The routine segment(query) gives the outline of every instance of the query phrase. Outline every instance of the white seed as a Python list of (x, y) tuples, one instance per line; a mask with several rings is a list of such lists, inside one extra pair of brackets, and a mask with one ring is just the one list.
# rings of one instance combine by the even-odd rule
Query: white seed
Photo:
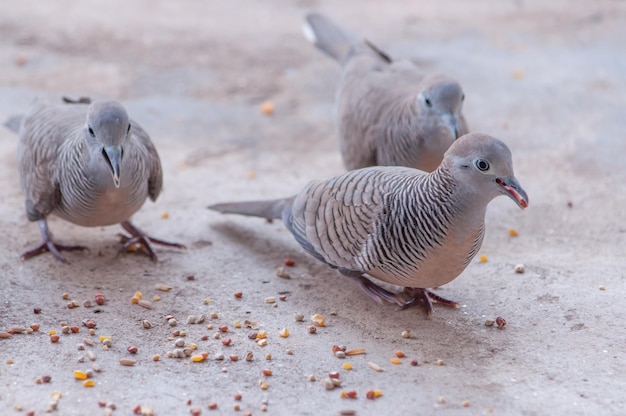
[(87, 355), (88, 357), (91, 361), (95, 361), (96, 360), (96, 356), (95, 355), (92, 351), (87, 351)]
[(217, 352), (214, 357), (214, 359), (219, 361), (224, 360), (225, 357), (223, 353), (219, 352)]
[(143, 320), (142, 323), (143, 328), (148, 329), (150, 329), (152, 325), (151, 324), (148, 320)]
[(201, 314), (196, 317), (196, 323), (198, 324), (202, 324), (205, 320), (206, 318), (204, 314)]
[(268, 297), (265, 299), (265, 303), (272, 304), (276, 303), (276, 298), (274, 297)]
[(92, 366), (93, 371), (97, 372), (101, 372), (102, 371), (101, 367), (97, 364), (95, 362)]
[(85, 373), (87, 376), (87, 378), (93, 378), (94, 374), (94, 373), (93, 369), (87, 369), (85, 372)]
[(175, 318), (169, 318), (171, 319), (167, 319), (169, 320), (167, 321), (170, 326), (172, 326), (172, 327), (177, 325), (177, 322)]
[(372, 362), (368, 362), (367, 365), (372, 369), (378, 372), (379, 372), (383, 371), (382, 367), (381, 367), (377, 364)]
[(313, 374), (312, 374), (308, 376), (308, 380), (312, 382), (316, 381), (316, 376)]
[(525, 272), (525, 265), (523, 264), (517, 264), (514, 269), (515, 273), (517, 273), (521, 274)]
[(143, 307), (144, 308), (148, 309), (152, 309), (152, 304), (151, 302), (147, 300), (142, 299), (138, 301), (138, 305)]
[(173, 287), (164, 284), (158, 283), (156, 284), (155, 285), (155, 289), (166, 292), (170, 291), (172, 288)]
[(187, 323), (190, 324), (195, 324), (196, 322), (196, 317), (193, 315), (189, 315), (187, 319)]
[(175, 347), (183, 347), (185, 344), (185, 340), (181, 338), (177, 338), (175, 342)]
[(490, 327), (494, 325), (495, 324), (495, 320), (493, 319), (486, 319), (485, 322), (485, 326)]
[(286, 269), (282, 267), (278, 267), (276, 270), (276, 276), (282, 278), (286, 279), (290, 279), (290, 276)]
[(295, 321), (300, 322), (304, 321), (304, 315), (298, 312), (296, 312), (294, 316)]
[(174, 358), (175, 355), (173, 351), (167, 351), (166, 354), (167, 357), (170, 358)]
[(411, 338), (411, 332), (408, 330), (404, 330), (403, 332), (402, 330), (401, 336), (404, 338)]
[(79, 350), (83, 350), (85, 349), (85, 345), (83, 343), (79, 343), (78, 345), (77, 343), (77, 349)]
[(123, 358), (119, 360), (119, 363), (124, 366), (133, 366), (137, 363), (135, 362), (137, 361), (130, 359)]
[(108, 338), (102, 341), (102, 344), (106, 347), (111, 347), (112, 345), (112, 340)]
[(343, 351), (336, 351), (335, 354), (336, 357), (339, 358), (345, 358), (346, 356), (345, 352)]
[(88, 300), (83, 301), (83, 305), (85, 308), (89, 308), (92, 307), (92, 303), (91, 300), (87, 299)]

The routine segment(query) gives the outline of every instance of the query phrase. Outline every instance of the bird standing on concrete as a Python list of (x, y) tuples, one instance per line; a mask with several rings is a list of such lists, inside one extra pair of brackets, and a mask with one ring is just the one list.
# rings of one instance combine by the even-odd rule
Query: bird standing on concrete
[(55, 105), (38, 101), (22, 119), (19, 128), (18, 161), (21, 186), (26, 198), (25, 205), (27, 216), (30, 221), (38, 221), (42, 237), (41, 245), (23, 254), (22, 259), (28, 259), (50, 250), (59, 261), (67, 262), (60, 251), (85, 250), (83, 246), (66, 246), (54, 242), (45, 218), (52, 214), (77, 225), (90, 227), (111, 225), (119, 223), (132, 237), (123, 237), (122, 252), (138, 243), (154, 261), (158, 260), (150, 243), (185, 248), (180, 244), (167, 242), (149, 237), (130, 222), (131, 216), (142, 207), (147, 197), (154, 201), (159, 194), (162, 186), (162, 171), (159, 156), (147, 133), (135, 122), (130, 120), (124, 107), (116, 101), (97, 101), (87, 105), (78, 103)]
[[(502, 141), (483, 134), (468, 134), (455, 141), (436, 170), (428, 174), (405, 167), (373, 167), (350, 171), (327, 180), (312, 182), (294, 197), (271, 201), (237, 202), (214, 205), (208, 208), (221, 212), (281, 219), (303, 248), (311, 255), (354, 280), (375, 300), (395, 302), (405, 307), (422, 298), (428, 314), (432, 312), (431, 299), (452, 306), (457, 305), (426, 290), (450, 282), (465, 269), (482, 245), (486, 207), (493, 198), (503, 194), (509, 196), (523, 209), (528, 205), (528, 197), (514, 175), (510, 150)], [(410, 300), (406, 303), (402, 297), (381, 287), (364, 277), (366, 274), (387, 283), (403, 287)]]
[(336, 116), (340, 139), (340, 147), (345, 167), (349, 170), (371, 166), (407, 166), (430, 172), (438, 167), (445, 152), (456, 139), (469, 131), (462, 112), (464, 93), (458, 81), (444, 75), (433, 75), (425, 76), (409, 61), (395, 61), (368, 41), (361, 40), (345, 32), (327, 18), (319, 14), (312, 13), (306, 16), (305, 36), (316, 46), (330, 56), (341, 63), (342, 67), (336, 98)]

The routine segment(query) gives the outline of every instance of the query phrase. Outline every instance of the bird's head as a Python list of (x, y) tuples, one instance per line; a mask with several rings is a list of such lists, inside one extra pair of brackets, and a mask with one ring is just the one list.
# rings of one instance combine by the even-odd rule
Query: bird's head
[(115, 187), (120, 187), (121, 174), (120, 170), (123, 156), (123, 144), (130, 134), (131, 124), (127, 113), (124, 107), (116, 101), (96, 101), (88, 106), (85, 128), (85, 132), (88, 142), (96, 147), (110, 171)]
[(466, 193), (484, 198), (487, 202), (499, 195), (503, 194), (509, 196), (522, 209), (528, 206), (528, 196), (514, 175), (511, 152), (507, 146), (501, 141), (488, 135), (476, 133), (471, 133), (463, 136), (454, 142), (445, 155), (441, 166), (449, 171)]
[(458, 127), (457, 129), (458, 120), (462, 113), (462, 107), (465, 96), (461, 85), (454, 79), (444, 75), (432, 75), (424, 78), (421, 82), (421, 88), (417, 97), (417, 103), (425, 113), (440, 117), (443, 122), (450, 130), (455, 139), (459, 137)]

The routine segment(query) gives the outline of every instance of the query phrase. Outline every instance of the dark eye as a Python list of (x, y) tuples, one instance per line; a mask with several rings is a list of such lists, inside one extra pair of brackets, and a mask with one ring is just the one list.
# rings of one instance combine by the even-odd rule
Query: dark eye
[(94, 130), (90, 127), (88, 129), (90, 135), (95, 138), (95, 134)]
[(130, 132), (131, 126), (129, 123), (127, 130), (127, 134)]
[(489, 170), (490, 166), (489, 162), (485, 160), (481, 159), (477, 159), (479, 160), (476, 160), (475, 164), (478, 169), (483, 172)]
[(432, 103), (430, 99), (429, 98), (425, 98), (425, 103), (427, 107), (432, 107)]

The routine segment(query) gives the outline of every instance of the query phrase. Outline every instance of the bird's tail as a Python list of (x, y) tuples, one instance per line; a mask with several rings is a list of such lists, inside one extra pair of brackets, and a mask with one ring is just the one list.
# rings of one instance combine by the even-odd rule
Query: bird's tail
[(339, 62), (343, 62), (349, 55), (353, 46), (357, 43), (357, 39), (348, 33), (343, 31), (340, 27), (324, 16), (316, 13), (310, 13), (306, 15), (306, 22), (303, 28), (304, 36), (313, 44), (318, 48)]
[(285, 208), (292, 205), (294, 197), (274, 200), (262, 201), (233, 202), (217, 204), (208, 207), (209, 209), (223, 213), (235, 214), (259, 217), (269, 219), (282, 219), (282, 215)]
[(15, 115), (10, 117), (4, 122), (4, 126), (8, 128), (10, 130), (16, 133), (19, 133), (20, 128), (24, 115)]

